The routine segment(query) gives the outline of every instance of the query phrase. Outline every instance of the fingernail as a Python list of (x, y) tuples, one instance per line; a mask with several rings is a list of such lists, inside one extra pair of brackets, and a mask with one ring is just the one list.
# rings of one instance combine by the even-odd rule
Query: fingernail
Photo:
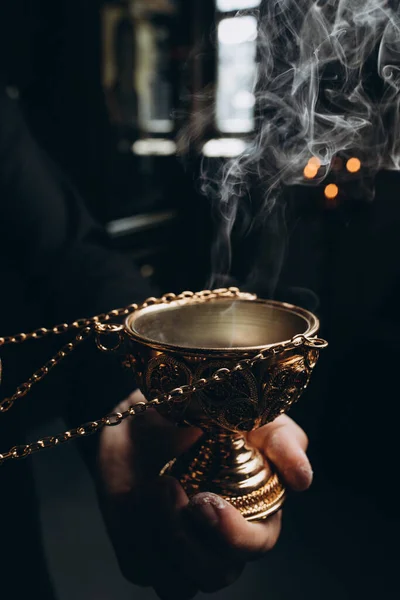
[(220, 511), (226, 509), (227, 503), (218, 495), (210, 493), (201, 493), (192, 498), (188, 506), (190, 513), (211, 525), (215, 526), (219, 523), (220, 517)]

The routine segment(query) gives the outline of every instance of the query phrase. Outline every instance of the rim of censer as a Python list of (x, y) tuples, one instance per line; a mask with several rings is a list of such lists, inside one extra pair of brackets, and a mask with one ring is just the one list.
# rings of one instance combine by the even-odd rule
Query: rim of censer
[[(264, 349), (272, 348), (286, 342), (290, 342), (290, 339), (283, 339), (278, 342), (256, 346), (216, 347), (204, 347), (204, 348), (170, 344), (166, 342), (162, 342), (146, 337), (134, 330), (132, 323), (143, 314), (154, 312), (158, 312), (190, 304), (194, 302), (189, 298), (170, 302), (153, 305), (143, 308), (128, 316), (125, 322), (125, 329), (128, 336), (135, 341), (152, 349), (159, 351), (169, 351), (191, 355), (201, 355), (205, 353), (219, 355), (232, 355), (252, 353), (256, 353)], [(302, 318), (307, 326), (306, 331), (300, 331), (293, 336), (302, 335), (309, 337), (315, 336), (318, 332), (320, 325), (319, 319), (314, 314), (307, 310), (285, 302), (255, 298), (237, 298), (233, 302), (247, 302), (263, 304), (270, 306), (278, 310), (292, 314)], [(212, 298), (201, 302), (209, 303), (220, 302), (232, 303), (232, 299), (228, 298)]]

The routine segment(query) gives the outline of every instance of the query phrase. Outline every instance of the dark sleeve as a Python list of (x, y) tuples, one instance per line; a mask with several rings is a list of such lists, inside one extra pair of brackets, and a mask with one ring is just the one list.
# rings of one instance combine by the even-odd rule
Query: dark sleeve
[(127, 259), (111, 250), (106, 234), (93, 220), (76, 192), (41, 149), (36, 145), (27, 128), (18, 107), (18, 102), (7, 97), (2, 88), (0, 94), (0, 249), (12, 256), (14, 266), (34, 295), (40, 299), (40, 305), (46, 307), (46, 319), (49, 323), (88, 315), (139, 300), (147, 296), (151, 291), (133, 266)]
[[(78, 195), (58, 169), (37, 145), (31, 136), (18, 107), (18, 101), (9, 98), (3, 86), (0, 90), (0, 252), (6, 253), (20, 279), (24, 281), (27, 302), (36, 304), (39, 326), (47, 326), (77, 318), (89, 316), (140, 301), (155, 293), (145, 283), (128, 259), (112, 251), (106, 233), (92, 219)], [(114, 407), (134, 386), (133, 377), (126, 377), (116, 360), (101, 355), (95, 348), (93, 342), (85, 342), (84, 346), (59, 369), (57, 383), (68, 388), (68, 401), (64, 409), (64, 415), (74, 426), (89, 419), (97, 418)], [(56, 339), (58, 346), (63, 340)]]

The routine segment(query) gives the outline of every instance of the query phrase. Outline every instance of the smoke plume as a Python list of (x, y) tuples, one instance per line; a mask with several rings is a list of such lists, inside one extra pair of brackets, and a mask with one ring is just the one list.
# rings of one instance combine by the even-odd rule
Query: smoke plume
[(398, 1), (380, 0), (264, 0), (258, 11), (258, 72), (255, 86), (256, 106), (256, 128), (245, 151), (239, 156), (224, 163), (216, 178), (204, 169), (202, 176), (204, 192), (216, 199), (220, 215), (220, 230), (214, 250), (214, 279), (229, 272), (231, 248), (230, 243), (232, 230), (249, 198), (255, 181), (262, 190), (262, 198), (257, 210), (260, 217), (270, 216), (279, 204), (284, 187), (306, 183), (303, 171), (311, 157), (316, 157), (321, 167), (312, 184), (319, 184), (329, 175), (334, 157), (339, 153), (359, 156), (368, 175), (372, 176), (382, 169), (400, 169), (400, 14)]

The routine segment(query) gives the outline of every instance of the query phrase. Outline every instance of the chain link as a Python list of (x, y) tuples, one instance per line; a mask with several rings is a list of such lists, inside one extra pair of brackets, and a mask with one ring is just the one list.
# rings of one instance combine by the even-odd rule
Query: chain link
[[(15, 446), (7, 452), (0, 455), (0, 467), (5, 461), (25, 458), (40, 451), (80, 438), (95, 434), (105, 427), (116, 427), (128, 418), (137, 416), (152, 408), (183, 400), (188, 396), (198, 391), (227, 380), (232, 374), (253, 368), (257, 364), (285, 351), (303, 346), (319, 350), (327, 346), (326, 341), (316, 338), (308, 338), (302, 334), (289, 341), (273, 347), (262, 350), (254, 357), (243, 359), (231, 368), (220, 368), (208, 378), (202, 378), (190, 385), (184, 385), (163, 394), (159, 397), (146, 402), (140, 402), (131, 406), (125, 411), (121, 413), (111, 413), (98, 420), (89, 422), (78, 427), (57, 435), (45, 437), (33, 443)], [(242, 293), (236, 288), (224, 288), (216, 290), (206, 290), (198, 293), (184, 292), (178, 295), (172, 294), (167, 294), (158, 299), (150, 298), (140, 305), (133, 304), (123, 309), (114, 310), (106, 314), (97, 316), (90, 319), (81, 319), (69, 325), (65, 324), (59, 325), (51, 329), (40, 329), (28, 334), (20, 334), (6, 338), (0, 338), (0, 345), (21, 343), (29, 339), (35, 339), (51, 334), (60, 334), (78, 328), (83, 329), (73, 342), (66, 345), (49, 361), (30, 378), (26, 383), (19, 387), (14, 395), (0, 403), (0, 412), (6, 412), (12, 407), (16, 399), (26, 395), (34, 384), (42, 379), (48, 372), (92, 333), (94, 329), (102, 331), (102, 325), (114, 318), (125, 316), (141, 308), (156, 304), (168, 303), (181, 300), (205, 301), (220, 297), (237, 297), (249, 299), (255, 299), (254, 295)]]

